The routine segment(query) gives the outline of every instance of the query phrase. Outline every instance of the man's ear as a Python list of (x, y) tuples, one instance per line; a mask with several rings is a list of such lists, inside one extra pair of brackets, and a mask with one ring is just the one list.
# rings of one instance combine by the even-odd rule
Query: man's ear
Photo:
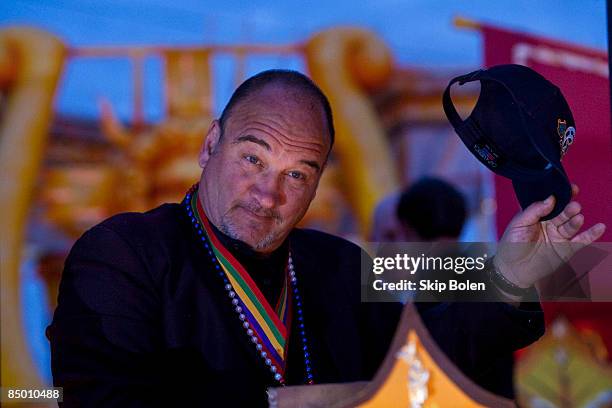
[(219, 120), (214, 120), (211, 124), (209, 128), (206, 136), (203, 143), (199, 154), (199, 158), (198, 162), (200, 167), (204, 168), (208, 162), (210, 158), (219, 147), (221, 135), (221, 128)]

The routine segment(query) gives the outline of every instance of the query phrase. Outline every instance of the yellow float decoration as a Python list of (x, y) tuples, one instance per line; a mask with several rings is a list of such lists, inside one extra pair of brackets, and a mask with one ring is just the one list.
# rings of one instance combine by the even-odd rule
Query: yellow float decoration
[(307, 407), (312, 408), (382, 408), (397, 407), (420, 408), (477, 408), (484, 407), (507, 408), (515, 407), (514, 402), (496, 395), (478, 386), (462, 373), (446, 356), (438, 347), (427, 331), (413, 305), (408, 303), (405, 307), (392, 344), (383, 363), (372, 381), (343, 384), (333, 384), (276, 388), (269, 390), (270, 407), (277, 408)]
[(4, 95), (2, 118), (0, 125), (0, 172), (2, 176), (0, 184), (0, 271), (1, 378), (3, 387), (25, 388), (41, 386), (41, 380), (32, 360), (24, 334), (20, 282), (20, 270), (25, 232), (34, 191), (46, 144), (53, 98), (64, 60), (65, 47), (59, 39), (47, 33), (34, 29), (16, 27), (0, 30), (0, 81)]
[(607, 353), (601, 338), (593, 332), (579, 332), (563, 317), (558, 317), (550, 326), (543, 338), (531, 347), (517, 364), (515, 373), (518, 398), (522, 407), (576, 407), (608, 407), (612, 405), (612, 366), (606, 361)]
[(305, 47), (305, 53), (309, 71), (313, 79), (328, 97), (332, 106), (337, 136), (334, 151), (338, 159), (341, 175), (342, 189), (348, 196), (348, 200), (352, 205), (361, 236), (365, 237), (369, 228), (370, 218), (376, 204), (382, 197), (398, 188), (397, 175), (391, 159), (385, 133), (372, 105), (366, 95), (365, 90), (378, 87), (388, 79), (393, 66), (390, 50), (377, 36), (366, 30), (355, 28), (334, 28), (317, 34), (308, 41)]

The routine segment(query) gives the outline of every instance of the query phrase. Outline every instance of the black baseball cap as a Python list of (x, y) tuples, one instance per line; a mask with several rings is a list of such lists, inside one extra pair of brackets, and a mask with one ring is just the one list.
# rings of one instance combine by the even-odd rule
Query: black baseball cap
[[(476, 158), (495, 173), (511, 179), (518, 200), (523, 210), (533, 202), (543, 200), (552, 194), (557, 199), (553, 211), (541, 220), (546, 220), (557, 216), (569, 202), (572, 195), (570, 181), (560, 161), (575, 138), (575, 123), (569, 106), (558, 87), (530, 68), (521, 65), (507, 64), (479, 70), (452, 79), (443, 94), (443, 107), (448, 119), (463, 142)], [(457, 82), (461, 85), (474, 81), (481, 81), (480, 95), (474, 109), (466, 120), (461, 120), (450, 98), (450, 87)]]

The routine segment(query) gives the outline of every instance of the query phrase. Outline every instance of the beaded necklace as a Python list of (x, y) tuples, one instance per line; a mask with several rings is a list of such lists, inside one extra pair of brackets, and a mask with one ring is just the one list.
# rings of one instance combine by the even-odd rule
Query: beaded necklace
[(276, 307), (272, 308), (241, 264), (223, 245), (217, 238), (212, 229), (198, 198), (198, 185), (196, 184), (186, 194), (183, 205), (218, 275), (222, 281), (233, 308), (247, 335), (274, 378), (281, 385), (286, 385), (286, 374), (285, 370), (288, 351), (288, 343), (292, 317), (292, 310), (295, 306), (297, 323), (303, 352), (305, 371), (305, 381), (308, 385), (314, 383), (307, 339), (305, 330), (301, 299), (299, 293), (294, 265), (290, 250), (285, 271), (285, 279)]

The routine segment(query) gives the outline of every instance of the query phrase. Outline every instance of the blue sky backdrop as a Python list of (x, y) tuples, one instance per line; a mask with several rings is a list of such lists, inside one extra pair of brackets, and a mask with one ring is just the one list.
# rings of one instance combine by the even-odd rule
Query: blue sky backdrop
[[(459, 15), (517, 30), (550, 37), (605, 50), (607, 46), (605, 0), (524, 0), (502, 1), (480, 0), (463, 1), (441, 0), (381, 0), (366, 2), (342, 0), (284, 1), (225, 1), (101, 0), (11, 0), (0, 2), (0, 25), (25, 24), (38, 26), (57, 34), (71, 46), (144, 44), (191, 45), (209, 43), (290, 43), (302, 41), (321, 29), (343, 24), (358, 25), (375, 31), (389, 44), (398, 62), (406, 65), (430, 67), (464, 67), (468, 69), (481, 64), (481, 39), (478, 33), (452, 27), (452, 17)], [(129, 117), (132, 108), (131, 95), (130, 66), (126, 60), (98, 59), (74, 61), (67, 67), (58, 97), (57, 108), (60, 112), (88, 116), (98, 116), (97, 99), (102, 96), (109, 98), (121, 117)], [(151, 60), (146, 65), (146, 114), (148, 119), (157, 120), (162, 113), (159, 61)], [(220, 59), (215, 66), (216, 81), (215, 98), (217, 112), (230, 95), (233, 85), (232, 61)], [(270, 67), (302, 68), (300, 62), (290, 58), (256, 58), (248, 62), (248, 74)]]

